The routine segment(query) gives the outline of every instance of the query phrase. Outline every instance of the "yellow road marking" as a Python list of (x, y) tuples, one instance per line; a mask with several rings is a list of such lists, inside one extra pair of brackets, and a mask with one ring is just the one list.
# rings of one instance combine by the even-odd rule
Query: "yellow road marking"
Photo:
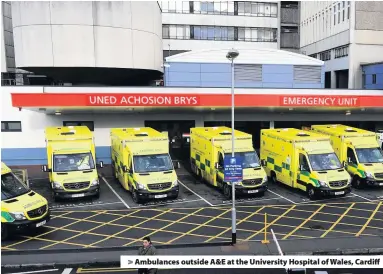
[[(162, 231), (166, 232), (166, 230), (163, 230), (166, 228), (183, 220), (184, 219), (188, 218), (189, 216), (193, 216), (194, 214), (199, 212), (200, 211), (204, 209), (202, 208), (201, 208), (188, 215), (187, 215), (181, 218), (170, 223), (162, 228), (151, 233), (145, 236), (150, 236), (158, 232), (158, 231)], [(128, 244), (132, 244), (140, 240), (135, 240), (137, 241), (134, 241)]]
[[(295, 205), (292, 206), (281, 215), (268, 224), (266, 226), (266, 229), (270, 227), (270, 226), (274, 224), (286, 215), (297, 206)], [(264, 228), (260, 230), (248, 237), (246, 240), (249, 240), (254, 237), (261, 233), (265, 228)], [(272, 216), (271, 214), (270, 216)]]
[[(108, 222), (100, 225), (89, 231), (87, 232), (92, 232), (92, 230), (93, 230), (106, 225), (110, 225), (111, 223), (119, 220), (132, 215), (133, 214), (138, 213), (136, 212), (140, 212), (140, 210), (135, 210), (137, 211), (134, 211), (128, 214), (126, 214)], [(107, 235), (105, 239), (102, 240), (106, 240), (109, 239), (113, 237), (113, 235)], [(94, 243), (93, 243), (87, 246), (88, 247), (94, 247), (94, 245), (98, 242)]]
[[(14, 243), (7, 246), (2, 247), (4, 248), (8, 248), (22, 243), (27, 242), (33, 239), (33, 237), (29, 238), (25, 240)], [(53, 230), (52, 230), (36, 236), (37, 237), (41, 236), (46, 235), (55, 231), (59, 229), (58, 228)], [(63, 214), (60, 217), (70, 213), (72, 212), (67, 212)], [(69, 224), (65, 226), (64, 227), (68, 226), (72, 224), (74, 223), (72, 223), (70, 224)]]
[[(84, 234), (88, 231), (90, 231), (96, 228), (91, 228), (93, 229), (90, 229), (84, 232), (82, 232), (76, 235), (70, 237), (61, 241), (57, 241), (57, 243), (55, 243), (45, 246), (39, 249), (45, 249), (61, 243), (67, 243), (67, 241), (77, 237)], [(90, 218), (101, 214), (104, 212), (100, 212), (93, 216), (87, 218)], [(84, 220), (88, 219), (86, 218), (82, 219)], [(85, 246), (87, 245), (82, 245)]]
[(308, 222), (318, 213), (320, 212), (325, 205), (325, 204), (322, 205), (310, 216), (303, 222), (292, 231), (281, 239), (284, 240), (291, 236), (292, 235), (298, 230), (302, 227)]
[(371, 221), (376, 213), (377, 213), (379, 209), (382, 204), (382, 200), (377, 206), (373, 212), (370, 217), (364, 225), (360, 230), (360, 231), (354, 236), (359, 237)]
[(329, 229), (320, 236), (322, 238), (324, 237), (335, 228), (335, 226), (339, 224), (342, 219), (346, 216), (348, 212), (352, 209), (355, 204), (356, 203), (352, 203), (344, 213), (337, 219)]
[(194, 231), (197, 230), (207, 224), (217, 219), (231, 210), (231, 208), (227, 210), (216, 216), (211, 218), (211, 219), (200, 225), (190, 230), (182, 235), (171, 240), (166, 243), (169, 244), (183, 237), (188, 235)]
[[(243, 222), (255, 215), (259, 212), (263, 210), (266, 207), (264, 206), (262, 207), (256, 211), (244, 218), (239, 221), (238, 222), (237, 224), (238, 226)], [(225, 228), (225, 230), (218, 234), (214, 236), (213, 236), (204, 242), (206, 242), (206, 243), (211, 241), (212, 240), (213, 240), (222, 235), (231, 229), (231, 227), (227, 228)]]

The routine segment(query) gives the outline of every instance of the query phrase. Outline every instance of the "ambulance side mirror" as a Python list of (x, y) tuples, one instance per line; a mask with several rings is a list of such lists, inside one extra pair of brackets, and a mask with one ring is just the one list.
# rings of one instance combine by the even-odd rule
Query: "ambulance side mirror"
[(180, 162), (178, 161), (173, 161), (174, 170), (175, 169), (180, 169)]
[(343, 161), (342, 164), (343, 167), (346, 167), (347, 165), (346, 161)]
[(123, 172), (129, 172), (129, 168), (128, 170), (127, 166), (123, 166), (122, 170), (123, 168)]
[(42, 165), (41, 169), (42, 167), (42, 172), (49, 172), (50, 171), (47, 166), (48, 165)]
[(261, 160), (261, 166), (266, 167), (266, 165), (267, 165), (265, 160), (263, 160), (265, 159)]
[(347, 162), (348, 164), (352, 163), (351, 157), (348, 157)]
[(100, 161), (99, 163), (99, 167), (102, 168), (104, 167), (103, 161)]

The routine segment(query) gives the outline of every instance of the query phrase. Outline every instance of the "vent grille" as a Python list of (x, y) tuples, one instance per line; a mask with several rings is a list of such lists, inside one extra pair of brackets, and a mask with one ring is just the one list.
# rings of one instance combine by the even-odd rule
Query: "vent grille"
[(166, 182), (168, 183), (151, 184), (148, 184), (149, 191), (150, 190), (161, 190), (170, 188), (172, 184), (171, 182)]
[(77, 183), (64, 183), (64, 188), (67, 189), (74, 190), (78, 190), (83, 189), (89, 187), (90, 182), (79, 182)]
[(38, 208), (27, 212), (28, 216), (31, 218), (36, 218), (41, 216), (45, 214), (47, 210), (47, 205), (45, 205), (43, 206)]
[(376, 178), (381, 179), (383, 179), (383, 173), (376, 173), (374, 174)]
[(250, 180), (246, 180), (242, 181), (242, 184), (245, 186), (254, 186), (258, 185), (262, 183), (262, 179), (252, 179)]
[(294, 66), (294, 81), (299, 83), (300, 82), (320, 83), (321, 81), (321, 67), (319, 66)]
[(343, 180), (341, 181), (335, 181), (329, 182), (330, 187), (343, 187), (347, 185), (348, 183), (348, 181), (347, 180)]
[(238, 65), (234, 65), (234, 67), (235, 81), (246, 82), (262, 82), (262, 65), (244, 64), (236, 64)]

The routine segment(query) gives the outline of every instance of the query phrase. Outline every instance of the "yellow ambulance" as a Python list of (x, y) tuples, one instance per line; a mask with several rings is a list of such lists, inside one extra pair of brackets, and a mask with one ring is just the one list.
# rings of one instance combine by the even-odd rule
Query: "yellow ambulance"
[(4, 240), (14, 233), (20, 232), (40, 227), (46, 224), (50, 219), (50, 214), (47, 200), (37, 193), (31, 190), (16, 176), (12, 172), (10, 168), (8, 168), (2, 161), (1, 166), (1, 239)]
[(111, 129), (111, 146), (112, 166), (115, 176), (124, 188), (131, 192), (134, 202), (139, 203), (151, 199), (172, 198), (177, 199), (179, 192), (178, 178), (174, 168), (179, 168), (179, 161), (174, 166), (169, 153), (169, 141), (167, 133), (161, 133), (149, 127), (142, 128), (119, 128)]
[(271, 178), (273, 182), (280, 182), (291, 187), (306, 191), (309, 198), (314, 199), (320, 196), (343, 196), (351, 191), (351, 177), (343, 167), (332, 147), (328, 136), (310, 131), (306, 131), (292, 128), (284, 129), (265, 129), (261, 130), (261, 158), (266, 164), (265, 169), (267, 173)]
[[(200, 181), (204, 181), (222, 190), (226, 198), (231, 199), (232, 195), (232, 186), (228, 182), (224, 182), (224, 158), (232, 156), (232, 133), (230, 128), (226, 127), (197, 127), (191, 129), (190, 138), (191, 168)], [(243, 181), (236, 184), (235, 189), (237, 194), (258, 194), (263, 195), (267, 188), (267, 176), (261, 165), (259, 158), (253, 147), (252, 140), (252, 135), (236, 130), (234, 131), (235, 140), (235, 156), (240, 156), (243, 160)]]
[[(54, 200), (66, 198), (75, 198), (93, 196), (98, 198), (100, 194), (100, 186), (97, 171), (94, 138), (92, 133), (87, 126), (70, 126), (68, 127), (50, 127), (46, 128), (45, 133), (48, 165), (42, 165), (42, 170), (49, 173), (49, 178), (51, 185)], [(99, 167), (103, 168), (103, 163), (101, 160)]]
[(340, 160), (344, 163), (345, 167), (352, 177), (352, 183), (354, 187), (359, 188), (363, 186), (364, 184), (374, 186), (383, 186), (383, 153), (379, 146), (376, 136), (376, 133), (352, 127), (336, 124), (338, 125), (313, 125), (312, 130), (329, 136), (333, 147)]

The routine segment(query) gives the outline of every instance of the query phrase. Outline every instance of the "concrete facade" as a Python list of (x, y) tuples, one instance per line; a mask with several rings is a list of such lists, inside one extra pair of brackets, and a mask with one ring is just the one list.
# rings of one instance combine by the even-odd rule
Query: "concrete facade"
[[(262, 48), (270, 48), (275, 49), (279, 48), (278, 38), (280, 30), (278, 15), (279, 15), (279, 1), (266, 1), (258, 2), (254, 1), (238, 2), (225, 1), (219, 2), (181, 1), (159, 1), (162, 8), (162, 23), (165, 30), (163, 30), (163, 44), (164, 56), (168, 56), (168, 52), (177, 51), (184, 51), (208, 49), (239, 48), (247, 49)], [(206, 27), (206, 38), (198, 36), (197, 32), (205, 32)], [(172, 28), (181, 27), (176, 30), (172, 34)], [(193, 3), (193, 9), (191, 9), (190, 3)], [(235, 11), (235, 5), (237, 5), (237, 11)]]
[(362, 88), (362, 64), (380, 61), (375, 59), (383, 55), (383, 32), (382, 28), (383, 22), (383, 2), (359, 1), (324, 1), (320, 2), (302, 2), (301, 7), (301, 39), (300, 43), (301, 47), (301, 51), (308, 55), (325, 61), (325, 71), (331, 75), (331, 88), (345, 88), (355, 89)]
[(15, 42), (16, 65), (21, 68), (47, 75), (56, 68), (61, 68), (64, 73), (66, 68), (108, 68), (146, 70), (161, 72), (162, 58), (162, 44), (161, 11), (157, 2), (126, 2), (122, 1), (96, 2), (64, 2), (58, 1), (48, 2), (32, 1), (24, 2), (14, 1), (12, 5), (14, 38)]

